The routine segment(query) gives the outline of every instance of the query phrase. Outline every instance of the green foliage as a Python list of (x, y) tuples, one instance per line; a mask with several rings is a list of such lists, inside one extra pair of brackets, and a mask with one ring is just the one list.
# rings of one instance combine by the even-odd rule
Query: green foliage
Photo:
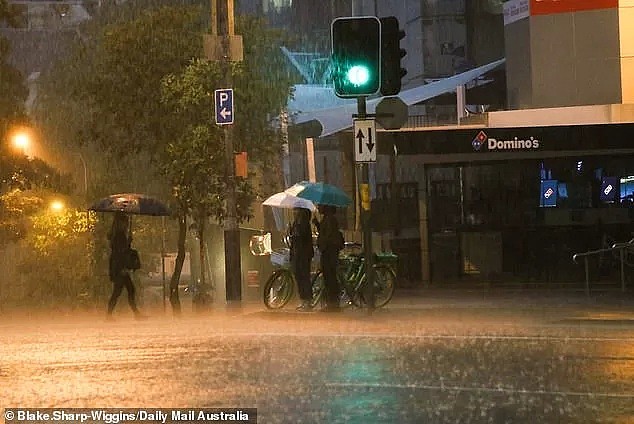
[[(200, 60), (195, 60), (180, 77), (170, 76), (166, 78), (163, 91), (166, 104), (170, 104), (174, 111), (172, 123), (176, 133), (180, 132), (180, 137), (167, 146), (163, 171), (172, 184), (174, 196), (177, 200), (181, 213), (193, 215), (198, 222), (210, 216), (215, 218), (218, 222), (222, 222), (226, 213), (224, 206), (228, 189), (226, 176), (227, 165), (224, 144), (224, 130), (213, 124), (213, 92), (207, 87), (219, 87), (221, 77), (218, 64)], [(243, 196), (244, 204), (240, 205), (241, 215), (237, 216), (240, 221), (247, 219), (251, 216), (250, 204), (251, 198)], [(248, 181), (241, 186), (251, 193)]]
[[(152, 166), (156, 156), (164, 150), (165, 140), (171, 137), (164, 132), (163, 118), (171, 113), (160, 101), (160, 83), (165, 74), (183, 69), (192, 58), (200, 55), (202, 48), (202, 26), (200, 9), (196, 7), (163, 7), (155, 10), (143, 10), (133, 21), (119, 21), (103, 26), (94, 26), (84, 29), (86, 36), (75, 46), (68, 59), (56, 65), (51, 72), (43, 76), (36, 111), (38, 121), (45, 129), (52, 141), (62, 146), (75, 148), (85, 146), (87, 151), (99, 153), (88, 160), (94, 163), (93, 172), (100, 174), (90, 180), (92, 186), (97, 180), (102, 191), (94, 190), (97, 196), (129, 190), (127, 183), (137, 188), (150, 186), (156, 179)], [(140, 162), (144, 173), (138, 173)]]
[[(185, 158), (173, 145), (190, 133), (200, 138), (200, 126), (208, 128), (212, 145), (220, 143), (215, 130), (208, 125), (213, 121), (213, 107), (210, 96), (216, 88), (222, 87), (219, 71), (210, 66), (205, 70), (212, 73), (199, 83), (190, 80), (201, 76), (202, 61), (193, 59), (202, 55), (202, 34), (205, 30), (207, 12), (200, 7), (179, 6), (129, 10), (124, 16), (132, 16), (132, 20), (110, 19), (108, 25), (82, 28), (82, 40), (65, 61), (57, 65), (53, 71), (43, 76), (36, 113), (38, 121), (48, 136), (62, 146), (76, 148), (82, 146), (88, 151), (100, 152), (98, 157), (88, 157), (93, 173), (90, 183), (111, 191), (123, 191), (127, 182), (141, 192), (152, 186), (154, 194), (160, 194), (154, 166), (169, 167), (174, 153), (179, 159), (179, 168)], [(282, 33), (267, 28), (261, 20), (248, 18), (237, 20), (237, 30), (244, 38), (245, 60), (234, 69), (235, 100), (240, 119), (233, 129), (235, 149), (248, 151), (251, 163), (267, 163), (280, 151), (281, 137), (271, 123), (286, 103), (293, 80), (280, 48)], [(179, 82), (171, 91), (184, 97), (179, 100), (172, 98), (162, 99), (162, 80), (166, 84)], [(96, 196), (108, 194), (94, 187), (92, 191)], [(200, 168), (201, 164), (193, 159), (192, 168)], [(224, 169), (222, 163), (216, 162), (213, 168)], [(184, 72), (188, 65), (196, 70)], [(205, 199), (209, 204), (219, 199)], [(169, 171), (176, 175), (180, 169)], [(222, 175), (217, 169), (213, 175)]]
[(298, 76), (291, 72), (291, 67), (280, 49), (286, 40), (284, 33), (267, 27), (262, 19), (242, 17), (237, 21), (237, 31), (244, 37), (244, 60), (240, 65), (240, 72), (234, 73), (235, 101), (238, 115), (234, 127), (234, 136), (237, 141), (237, 147), (241, 147), (248, 151), (250, 160), (255, 159), (258, 164), (268, 163), (280, 153), (282, 138), (272, 122), (286, 106), (294, 83), (300, 82)]
[[(30, 245), (32, 245), (35, 252), (41, 256), (50, 256), (56, 253), (57, 250), (70, 248), (74, 244), (89, 231), (89, 216), (85, 211), (73, 210), (66, 210), (57, 212), (44, 211), (31, 217), (32, 232), (29, 236)], [(84, 257), (89, 252), (84, 252)]]
[[(4, 144), (7, 138), (9, 129), (13, 126), (26, 121), (26, 112), (24, 107), (24, 103), (29, 93), (24, 83), (24, 77), (17, 69), (8, 62), (10, 46), (9, 41), (5, 38), (0, 36), (0, 94), (0, 132), (0, 144)], [(0, 0), (0, 23), (6, 20), (9, 24), (13, 24), (13, 15), (6, 0)], [(0, 161), (3, 155), (2, 148), (0, 148)]]
[(25, 114), (24, 103), (28, 95), (28, 91), (24, 83), (24, 79), (21, 73), (7, 62), (9, 50), (9, 42), (4, 38), (0, 37), (0, 93), (3, 93), (0, 97), (0, 135), (4, 141), (9, 124), (17, 124), (25, 121)]
[(76, 305), (82, 299), (86, 300), (90, 297), (91, 269), (91, 260), (93, 245), (89, 227), (88, 216), (85, 211), (67, 210), (53, 213), (47, 208), (31, 216), (31, 228), (25, 241), (27, 253), (18, 265), (23, 283), (22, 302), (30, 301), (40, 305), (69, 303)]
[[(24, 103), (28, 95), (28, 91), (24, 83), (24, 79), (21, 73), (14, 67), (8, 63), (8, 57), (10, 46), (8, 40), (0, 36), (0, 94), (0, 135), (0, 141), (3, 145), (7, 137), (9, 128), (13, 125), (25, 122), (26, 118)], [(0, 0), (0, 23), (5, 21), (12, 25), (14, 20), (14, 16), (11, 12), (7, 0)], [(0, 155), (3, 153), (0, 148)]]
[[(224, 130), (214, 124), (214, 90), (225, 87), (222, 63), (203, 60), (193, 60), (181, 74), (172, 74), (165, 77), (162, 90), (164, 102), (173, 113), (164, 120), (164, 124), (174, 136), (167, 148), (162, 170), (172, 184), (174, 196), (177, 200), (181, 213), (191, 213), (199, 220), (211, 216), (221, 223), (226, 215), (225, 205), (227, 189), (225, 146)], [(280, 151), (282, 140), (281, 136), (271, 123), (271, 118), (277, 116), (285, 105), (290, 93), (293, 78), (287, 72), (280, 49), (281, 33), (267, 29), (261, 21), (254, 19), (241, 19), (238, 27), (243, 34), (245, 46), (245, 61), (235, 64), (225, 65), (230, 73), (237, 113), (231, 132), (236, 150), (246, 150), (252, 163), (263, 165), (272, 161)], [(251, 179), (237, 179), (237, 217), (240, 222), (247, 220), (253, 215), (251, 205), (255, 197), (255, 191)]]
[(49, 209), (50, 201), (58, 196), (49, 190), (39, 190), (29, 191), (13, 190), (0, 197), (2, 208), (2, 220), (0, 220), (0, 239), (6, 242), (22, 240), (20, 254), (15, 264), (19, 272), (19, 278), (11, 288), (11, 300), (20, 304), (50, 304), (68, 301), (76, 304), (78, 298), (87, 298), (90, 283), (91, 255), (94, 247), (89, 229), (95, 222), (94, 214), (89, 217), (86, 212), (67, 208), (56, 212)]
[(0, 156), (0, 186), (7, 190), (28, 190), (41, 188), (46, 189), (52, 189), (67, 194), (70, 190), (70, 176), (64, 175), (44, 161), (38, 158), (28, 158), (22, 155), (6, 153), (8, 154)]
[(198, 10), (166, 7), (140, 17), (134, 21), (107, 27), (102, 33), (96, 54), (96, 73), (91, 79), (88, 90), (95, 94), (95, 99), (105, 113), (110, 115), (118, 127), (126, 130), (124, 134), (125, 140), (113, 143), (112, 137), (100, 137), (101, 147), (106, 148), (123, 149), (119, 153), (137, 152), (142, 150), (151, 151), (162, 146), (155, 141), (162, 139), (162, 117), (171, 112), (162, 107), (160, 100), (160, 82), (164, 75), (182, 69), (190, 59), (199, 55), (201, 51), (201, 37), (198, 32), (201, 28)]
[(28, 217), (42, 207), (43, 201), (41, 197), (30, 193), (26, 193), (17, 189), (15, 189), (0, 195), (0, 249), (5, 243), (14, 242), (22, 238), (26, 235), (28, 227)]

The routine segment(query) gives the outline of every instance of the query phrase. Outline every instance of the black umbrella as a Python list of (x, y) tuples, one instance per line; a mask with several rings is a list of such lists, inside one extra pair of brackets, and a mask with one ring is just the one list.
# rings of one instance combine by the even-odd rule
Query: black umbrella
[[(98, 212), (122, 212), (128, 214), (156, 216), (170, 216), (169, 208), (159, 200), (143, 194), (133, 193), (122, 193), (120, 194), (114, 194), (99, 200), (94, 203), (87, 209)], [(163, 274), (163, 308), (165, 311), (166, 287), (165, 264), (165, 239), (163, 236), (161, 248), (161, 255)], [(162, 218), (163, 232), (165, 232), (165, 220)], [(132, 231), (131, 226), (129, 231)]]
[(124, 193), (120, 194), (114, 194), (99, 200), (87, 209), (99, 212), (122, 212), (130, 214), (157, 216), (170, 216), (169, 208), (163, 203), (156, 199), (146, 195), (135, 193)]

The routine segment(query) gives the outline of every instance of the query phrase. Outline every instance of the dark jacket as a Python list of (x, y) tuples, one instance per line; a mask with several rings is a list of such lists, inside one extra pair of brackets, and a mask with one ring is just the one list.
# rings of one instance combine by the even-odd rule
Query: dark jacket
[(309, 219), (309, 215), (296, 220), (293, 224), (290, 231), (290, 257), (291, 261), (312, 258), (314, 253), (312, 242), (312, 232)]
[(131, 242), (130, 238), (124, 233), (120, 232), (116, 232), (110, 236), (110, 241), (111, 253), (109, 263), (109, 275), (111, 280), (113, 281), (121, 276), (125, 268), (126, 258), (127, 253), (130, 248)]
[(318, 247), (321, 252), (329, 250), (334, 250), (338, 251), (342, 248), (341, 243), (341, 237), (338, 222), (334, 214), (325, 214), (319, 225), (319, 235), (317, 241)]

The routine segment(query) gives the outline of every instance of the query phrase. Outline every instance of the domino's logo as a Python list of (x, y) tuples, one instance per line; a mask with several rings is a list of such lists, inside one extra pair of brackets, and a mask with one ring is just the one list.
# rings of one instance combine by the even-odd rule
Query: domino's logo
[(608, 196), (613, 189), (613, 186), (610, 184), (609, 184), (605, 187), (604, 192), (605, 196)]
[(477, 151), (481, 150), (482, 145), (484, 145), (487, 141), (488, 137), (484, 131), (480, 131), (477, 135), (472, 141), (472, 145), (473, 149)]
[(548, 199), (554, 194), (554, 190), (553, 189), (549, 187), (544, 193), (544, 197), (547, 199)]

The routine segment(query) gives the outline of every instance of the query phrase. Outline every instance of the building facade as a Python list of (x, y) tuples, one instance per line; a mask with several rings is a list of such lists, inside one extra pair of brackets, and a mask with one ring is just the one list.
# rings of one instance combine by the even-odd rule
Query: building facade
[(505, 3), (505, 27), (509, 109), (518, 109), (599, 104), (632, 103), (634, 99), (634, 31), (632, 24), (634, 20), (634, 5), (631, 1), (615, 0), (566, 0), (554, 1), (514, 0)]

